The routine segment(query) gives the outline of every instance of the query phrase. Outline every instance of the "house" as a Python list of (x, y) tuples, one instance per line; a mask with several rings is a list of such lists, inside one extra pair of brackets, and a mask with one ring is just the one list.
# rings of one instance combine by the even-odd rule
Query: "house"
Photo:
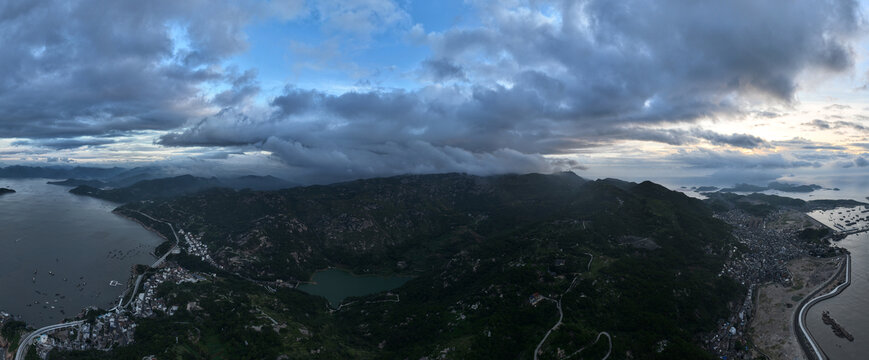
[(554, 266), (558, 267), (563, 266), (565, 265), (566, 261), (565, 259), (555, 259), (554, 264)]
[(540, 293), (536, 292), (529, 297), (529, 302), (532, 306), (536, 306), (539, 302), (543, 300), (544, 298)]

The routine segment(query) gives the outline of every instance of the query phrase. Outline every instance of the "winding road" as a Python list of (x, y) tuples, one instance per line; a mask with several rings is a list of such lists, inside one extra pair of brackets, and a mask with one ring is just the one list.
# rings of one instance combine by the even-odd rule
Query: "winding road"
[(561, 324), (563, 319), (563, 313), (560, 299), (556, 301), (555, 299), (545, 298), (548, 300), (555, 301), (557, 305), (557, 308), (559, 312), (559, 319), (557, 323), (548, 331), (540, 342), (537, 346), (534, 352), (534, 360), (538, 360), (538, 355), (542, 346), (552, 331), (556, 330)]
[(575, 352), (565, 357), (564, 359), (568, 359), (578, 354), (584, 350), (589, 346), (592, 346), (598, 342), (602, 335), (608, 337), (609, 347), (607, 354), (601, 360), (606, 360), (610, 356), (612, 349), (612, 341), (611, 337), (609, 333), (604, 331), (597, 334), (596, 339), (592, 343), (581, 348)]
[[(563, 318), (563, 312), (561, 299), (556, 300), (551, 298), (544, 298), (556, 303), (559, 314), (559, 319), (553, 327), (549, 329), (535, 349), (533, 359), (537, 360), (542, 347), (550, 334), (558, 328), (562, 324)], [(612, 340), (610, 334), (606, 331), (598, 333), (596, 340), (590, 345), (596, 344), (602, 335), (607, 337), (609, 341), (609, 349), (606, 355), (601, 360), (605, 360), (609, 357), (612, 349)], [(573, 289), (579, 276), (575, 276), (568, 288), (560, 295), (562, 297)], [(581, 348), (569, 356), (568, 358), (577, 354), (584, 350), (588, 345)], [(593, 255), (589, 254), (593, 260)], [(591, 263), (589, 259), (589, 268)]]

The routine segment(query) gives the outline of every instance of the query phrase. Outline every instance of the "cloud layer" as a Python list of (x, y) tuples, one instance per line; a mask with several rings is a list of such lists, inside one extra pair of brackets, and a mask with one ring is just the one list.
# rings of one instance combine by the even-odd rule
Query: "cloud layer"
[[(545, 157), (632, 139), (675, 145), (707, 144), (729, 148), (762, 149), (772, 146), (760, 137), (745, 133), (724, 134), (690, 125), (699, 119), (749, 114), (755, 104), (792, 104), (803, 73), (838, 73), (852, 69), (855, 57), (851, 43), (862, 25), (857, 3), (849, 0), (793, 0), (786, 4), (749, 0), (702, 2), (671, 0), (627, 0), (474, 2), (478, 23), (429, 32), (395, 2), (385, 0), (304, 2), (300, 1), (198, 1), (96, 2), (81, 0), (64, 5), (47, 1), (14, 1), (1, 4), (0, 33), (6, 46), (0, 54), (0, 71), (7, 75), (0, 82), (0, 130), (8, 138), (53, 139), (18, 143), (63, 149), (111, 142), (85, 144), (81, 138), (121, 136), (133, 131), (154, 130), (166, 132), (155, 143), (170, 147), (254, 147), (271, 152), (292, 170), (315, 179), (337, 179), (414, 172), (467, 171), (477, 173), (562, 170), (580, 165)], [(428, 50), (429, 56), (409, 72), (418, 85), (402, 89), (368, 88), (344, 92), (298, 88), (289, 83), (278, 96), (256, 103), (261, 90), (256, 70), (226, 67), (224, 62), (248, 49), (246, 25), (275, 15), (284, 20), (315, 19), (322, 31), (336, 37), (369, 40), (389, 29), (404, 30), (403, 39)], [(773, 156), (757, 166), (796, 166)], [(817, 120), (812, 127), (851, 127)], [(723, 153), (719, 161), (729, 161), (730, 153)], [(688, 165), (700, 161), (685, 155)], [(683, 129), (665, 128), (680, 123)]]

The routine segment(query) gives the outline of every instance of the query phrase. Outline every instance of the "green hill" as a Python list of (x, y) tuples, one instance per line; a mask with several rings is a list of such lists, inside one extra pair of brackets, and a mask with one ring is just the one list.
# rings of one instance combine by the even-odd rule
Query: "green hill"
[[(635, 359), (710, 358), (696, 343), (699, 333), (710, 330), (728, 314), (727, 306), (741, 291), (733, 281), (717, 276), (731, 240), (728, 226), (712, 217), (710, 208), (701, 201), (646, 181), (639, 184), (613, 180), (588, 181), (572, 174), (479, 176), (460, 174), (402, 176), (272, 191), (238, 191), (215, 189), (173, 199), (130, 203), (116, 210), (147, 223), (138, 211), (172, 222), (178, 227), (202, 235), (213, 257), (227, 269), (223, 272), (189, 257), (174, 257), (187, 267), (218, 274), (216, 279), (193, 285), (166, 285), (160, 290), (169, 305), (197, 301), (204, 309), (142, 321), (136, 333), (137, 343), (100, 356), (128, 358), (152, 354), (174, 358), (250, 358), (239, 343), (257, 344), (257, 358), (304, 357), (316, 352), (327, 358), (432, 358), (446, 353), (448, 358), (531, 358), (534, 348), (559, 317), (554, 302), (548, 300), (531, 307), (528, 296), (535, 293), (563, 301), (564, 321), (542, 347), (542, 359), (556, 358), (559, 350), (570, 353), (591, 343), (600, 330), (613, 334), (613, 358), (623, 358), (629, 351)], [(398, 273), (415, 277), (393, 292), (401, 301), (383, 301), (383, 294), (347, 299), (341, 311), (329, 311), (325, 299), (284, 288), (274, 293), (230, 273), (264, 281), (307, 280), (314, 271), (329, 266), (345, 267), (357, 273)], [(259, 311), (264, 311), (288, 328), (280, 331), (261, 329)], [(602, 342), (584, 351), (582, 355), (601, 358), (608, 347)], [(57, 358), (87, 358), (87, 353), (66, 353)], [(662, 339), (670, 343), (663, 352), (655, 352)]]

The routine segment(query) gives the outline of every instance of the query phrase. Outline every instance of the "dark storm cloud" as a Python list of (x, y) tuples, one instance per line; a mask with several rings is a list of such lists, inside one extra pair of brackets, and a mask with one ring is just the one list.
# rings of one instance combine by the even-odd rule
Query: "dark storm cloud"
[(851, 129), (861, 131), (866, 131), (868, 128), (859, 123), (850, 121), (829, 121), (816, 119), (808, 123), (802, 124), (809, 126), (822, 130), (844, 129)]
[(618, 139), (625, 139), (658, 142), (677, 146), (695, 144), (702, 140), (705, 140), (714, 145), (724, 145), (747, 149), (766, 148), (770, 147), (769, 143), (763, 139), (754, 135), (734, 133), (729, 135), (699, 128), (695, 128), (691, 130), (669, 129), (653, 129), (632, 127), (634, 128), (624, 128), (616, 130), (607, 134), (609, 138)]
[(836, 162), (836, 165), (842, 168), (865, 167), (869, 166), (869, 162), (866, 158), (869, 154), (864, 153), (855, 158)]
[(700, 138), (707, 140), (713, 144), (720, 145), (728, 145), (747, 149), (764, 148), (771, 147), (764, 139), (748, 134), (738, 134), (736, 133), (727, 135), (705, 130), (697, 129), (691, 133)]
[(230, 88), (215, 95), (212, 102), (223, 108), (241, 105), (252, 98), (259, 93), (260, 88), (256, 81), (257, 71), (254, 69), (250, 69), (241, 74), (230, 73), (226, 78), (231, 85)]
[[(253, 146), (270, 151), (290, 167), (335, 178), (410, 172), (466, 171), (470, 172), (545, 171), (579, 166), (543, 157), (630, 139), (684, 145), (702, 142), (751, 149), (769, 147), (766, 141), (750, 134), (721, 134), (705, 130), (658, 130), (661, 125), (726, 115), (755, 113), (745, 103), (791, 104), (798, 89), (797, 75), (807, 72), (840, 72), (850, 69), (855, 59), (850, 43), (860, 24), (858, 4), (849, 0), (794, 0), (785, 4), (752, 0), (704, 2), (653, 0), (531, 1), (527, 11), (497, 2), (477, 2), (481, 25), (427, 33), (418, 25), (407, 36), (431, 50), (431, 57), (415, 69), (432, 83), (410, 90), (373, 90), (336, 94), (322, 90), (288, 87), (265, 108), (251, 108), (249, 99), (260, 92), (252, 71), (224, 70), (218, 65), (247, 48), (243, 27), (261, 11), (248, 9), (267, 2), (183, 1), (101, 2), (82, 0), (65, 4), (29, 1), (6, 2), (0, 14), (0, 34), (5, 49), (0, 53), (0, 131), (4, 136), (30, 138), (67, 138), (142, 130), (172, 130), (155, 142), (168, 146)], [(209, 83), (226, 90), (209, 97), (201, 89)], [(771, 158), (765, 164), (787, 161)]]
[(714, 169), (721, 168), (744, 169), (785, 169), (809, 167), (820, 167), (823, 163), (816, 161), (809, 161), (797, 159), (789, 159), (781, 154), (776, 153), (761, 155), (751, 155), (733, 151), (715, 151), (703, 149), (699, 149), (691, 151), (682, 151), (669, 157), (671, 159), (695, 168), (703, 168)]
[(0, 3), (0, 37), (2, 41), (0, 58), (0, 132), (1, 136), (25, 138), (70, 137), (137, 130), (166, 130), (176, 128), (192, 117), (199, 117), (212, 105), (200, 88), (205, 84), (228, 83), (233, 89), (218, 95), (213, 101), (218, 106), (233, 105), (256, 92), (248, 72), (231, 79), (218, 65), (225, 59), (248, 48), (242, 28), (272, 3), (192, 0), (107, 1), (85, 0), (63, 1), (41, 0), (11, 0)]
[[(817, 142), (800, 137), (796, 137), (789, 140), (775, 141), (771, 144), (792, 151), (801, 149), (806, 150), (847, 150), (846, 147), (823, 142)], [(830, 152), (818, 152), (809, 152), (809, 154), (828, 153)], [(792, 152), (797, 156), (801, 156), (802, 152)]]
[[(857, 4), (851, 1), (796, 1), (784, 6), (774, 2), (740, 1), (699, 2), (669, 1), (599, 1), (582, 2), (567, 1), (554, 3), (562, 13), (561, 24), (544, 22), (494, 4), (484, 11), (485, 28), (459, 28), (436, 34), (429, 34), (424, 40), (434, 48), (437, 56), (450, 60), (468, 71), (472, 80), (497, 80), (513, 78), (527, 70), (543, 71), (553, 82), (562, 84), (565, 90), (559, 100), (567, 107), (564, 115), (575, 120), (579, 117), (660, 120), (688, 119), (731, 108), (728, 96), (758, 93), (789, 102), (798, 86), (795, 79), (798, 73), (808, 67), (837, 71), (849, 68), (854, 57), (846, 40), (857, 28)], [(495, 63), (484, 59), (499, 59)]]
[(55, 149), (58, 150), (71, 149), (83, 147), (95, 147), (115, 143), (116, 141), (112, 139), (100, 138), (83, 139), (65, 138), (52, 138), (50, 139), (22, 140), (13, 142), (12, 145), (17, 146), (31, 146)]
[(848, 149), (842, 146), (826, 145), (807, 145), (802, 147), (802, 149), (813, 150), (845, 150)]
[[(432, 49), (432, 58), (420, 64), (420, 71), (434, 82), (461, 78), (459, 84), (426, 86), (416, 90), (380, 90), (334, 94), (291, 88), (273, 100), (270, 114), (251, 115), (238, 111), (224, 111), (183, 130), (163, 136), (158, 143), (170, 146), (253, 144), (269, 150), (292, 167), (325, 168), (324, 172), (366, 174), (479, 169), (482, 161), (493, 161), (492, 168), (524, 170), (551, 166), (540, 154), (556, 154), (624, 139), (644, 140), (680, 145), (702, 142), (752, 149), (770, 147), (765, 140), (749, 134), (721, 134), (705, 130), (652, 130), (657, 123), (692, 121), (724, 114), (755, 113), (742, 107), (746, 100), (791, 104), (798, 87), (797, 76), (806, 70), (836, 72), (850, 69), (855, 59), (849, 43), (859, 27), (858, 4), (847, 0), (801, 0), (782, 3), (745, 0), (710, 2), (593, 0), (582, 2), (532, 2), (537, 6), (558, 8), (555, 21), (544, 19), (550, 12), (534, 14), (496, 3), (479, 3), (482, 26), (454, 28), (438, 33), (427, 33), (417, 25), (409, 36)], [(783, 168), (816, 165), (775, 155), (758, 159), (744, 159), (726, 152), (716, 158), (688, 156), (682, 158), (697, 167), (714, 163)]]

